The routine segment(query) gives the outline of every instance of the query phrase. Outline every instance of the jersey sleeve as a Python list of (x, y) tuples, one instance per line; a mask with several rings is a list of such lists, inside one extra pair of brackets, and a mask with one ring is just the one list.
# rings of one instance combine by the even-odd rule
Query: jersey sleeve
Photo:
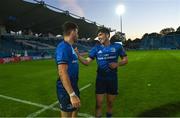
[(89, 57), (92, 59), (96, 58), (97, 53), (97, 49), (98, 48), (94, 47), (90, 50), (89, 55)]
[(56, 55), (55, 60), (56, 58), (56, 62), (59, 66), (59, 64), (65, 64), (69, 62), (70, 58), (70, 56), (68, 55), (70, 55), (67, 47), (65, 46), (60, 46), (58, 47), (57, 47), (56, 51)]
[(118, 54), (120, 57), (124, 57), (127, 56), (127, 55), (122, 45), (119, 45), (119, 49)]

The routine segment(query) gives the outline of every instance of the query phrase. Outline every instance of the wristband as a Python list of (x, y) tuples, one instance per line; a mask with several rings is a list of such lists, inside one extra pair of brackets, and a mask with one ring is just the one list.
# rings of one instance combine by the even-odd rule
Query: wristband
[(71, 97), (76, 96), (75, 92), (73, 92), (68, 95)]

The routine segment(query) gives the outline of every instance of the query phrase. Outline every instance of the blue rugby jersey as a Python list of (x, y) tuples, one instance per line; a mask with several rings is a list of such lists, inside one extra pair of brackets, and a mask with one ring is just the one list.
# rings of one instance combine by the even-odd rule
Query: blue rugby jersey
[(97, 72), (100, 73), (107, 73), (105, 74), (117, 72), (117, 69), (111, 69), (109, 66), (110, 63), (113, 62), (118, 62), (118, 58), (119, 56), (122, 57), (127, 56), (126, 53), (121, 44), (117, 43), (113, 43), (108, 46), (100, 45), (96, 45), (98, 46), (93, 47), (89, 53), (89, 57), (93, 59), (96, 58), (96, 59), (98, 66)]
[[(56, 49), (55, 58), (55, 59), (57, 65), (61, 64), (65, 64), (64, 63), (68, 65), (68, 73), (71, 83), (71, 84), (73, 88), (77, 88), (78, 82), (78, 77), (79, 69), (78, 58), (72, 46), (68, 43), (64, 41), (63, 41), (60, 43), (59, 44)], [(61, 86), (63, 88), (62, 82), (59, 82), (59, 86)]]

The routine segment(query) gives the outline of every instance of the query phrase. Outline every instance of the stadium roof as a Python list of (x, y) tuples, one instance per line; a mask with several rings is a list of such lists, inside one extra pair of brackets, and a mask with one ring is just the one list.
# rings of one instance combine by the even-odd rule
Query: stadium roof
[(90, 37), (94, 37), (98, 28), (98, 27), (95, 22), (89, 22), (84, 18), (76, 18), (70, 15), (73, 15), (68, 12), (69, 11), (62, 11), (58, 12), (50, 9), (49, 6), (54, 7), (43, 3), (45, 2), (32, 3), (21, 0), (1, 0), (0, 3), (0, 24), (1, 24), (5, 25), (7, 30), (17, 31), (25, 29), (31, 29), (33, 32), (38, 33), (49, 33), (49, 32), (56, 35), (58, 34), (62, 34), (62, 24), (67, 21), (71, 21), (77, 23), (79, 27), (79, 32), (80, 38), (84, 37), (86, 38)]

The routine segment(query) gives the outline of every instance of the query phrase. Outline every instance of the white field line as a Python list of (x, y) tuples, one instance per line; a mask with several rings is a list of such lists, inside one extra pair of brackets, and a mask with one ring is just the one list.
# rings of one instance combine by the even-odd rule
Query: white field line
[[(0, 98), (2, 98), (14, 101), (26, 104), (36, 106), (42, 108), (48, 108), (49, 106), (48, 105), (38, 104), (40, 103), (35, 103), (30, 101), (19, 99), (13, 97), (2, 95), (0, 93)], [(57, 108), (52, 108), (53, 110), (58, 111), (60, 110)]]
[[(55, 105), (56, 106), (59, 102), (60, 101), (57, 101), (51, 104), (47, 107), (45, 107), (35, 112), (28, 115), (27, 117), (35, 117), (42, 113), (43, 112), (49, 109), (53, 109)], [(79, 89), (81, 90), (79, 91), (82, 91), (91, 86), (91, 83), (88, 84), (83, 87)], [(83, 113), (78, 113), (79, 116), (90, 117), (91, 117), (91, 115)]]

